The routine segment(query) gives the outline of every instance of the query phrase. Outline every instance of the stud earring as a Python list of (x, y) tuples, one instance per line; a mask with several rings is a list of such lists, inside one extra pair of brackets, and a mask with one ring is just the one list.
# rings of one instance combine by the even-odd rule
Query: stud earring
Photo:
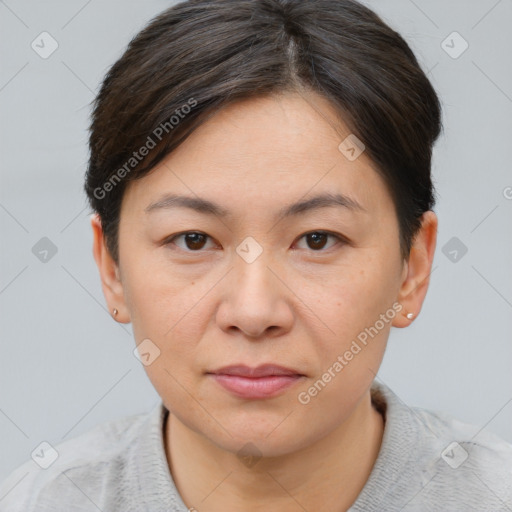
[(115, 307), (113, 310), (113, 314), (114, 318), (118, 313), (118, 311)]
[(409, 313), (406, 315), (408, 319), (412, 319), (414, 316), (414, 314), (413, 313)]

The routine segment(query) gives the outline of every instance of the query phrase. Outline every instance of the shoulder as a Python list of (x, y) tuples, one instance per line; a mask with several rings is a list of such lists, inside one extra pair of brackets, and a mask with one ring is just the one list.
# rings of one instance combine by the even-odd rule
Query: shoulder
[(463, 510), (499, 511), (512, 510), (512, 445), (494, 434), (476, 425), (462, 422), (445, 413), (412, 407), (411, 411), (415, 416), (421, 437), (418, 441), (418, 462), (421, 467), (421, 489), (404, 510), (435, 510), (435, 505), (442, 506), (444, 510)]
[(13, 471), (0, 485), (0, 512), (30, 512), (43, 509), (54, 510), (57, 503), (62, 507), (75, 507), (80, 503), (89, 501), (88, 506), (94, 504), (94, 498), (102, 493), (108, 479), (121, 478), (133, 445), (142, 429), (149, 419), (149, 414), (135, 414), (105, 422), (76, 437), (54, 445), (45, 442), (37, 447), (31, 458)]
[(479, 426), (462, 422), (445, 413), (407, 405), (387, 386), (375, 385), (372, 391), (375, 403), (383, 409), (386, 421), (381, 450), (360, 503), (365, 510), (380, 510), (378, 502), (389, 505), (389, 510), (432, 512), (440, 510), (453, 511), (505, 511), (512, 510), (512, 444)]
[(512, 470), (512, 444), (481, 426), (463, 422), (445, 413), (425, 409), (417, 407), (411, 407), (412, 411), (417, 417), (425, 430), (429, 431), (441, 440), (451, 439), (463, 448), (466, 453), (462, 452), (457, 446), (446, 446), (441, 455), (445, 460), (456, 459), (447, 466), (461, 466), (484, 465), (493, 461), (501, 463), (497, 468)]

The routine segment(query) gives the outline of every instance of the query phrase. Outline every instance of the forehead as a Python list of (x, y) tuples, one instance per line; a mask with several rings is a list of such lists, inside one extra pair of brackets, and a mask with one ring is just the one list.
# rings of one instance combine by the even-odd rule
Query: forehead
[(355, 160), (350, 160), (339, 148), (341, 142), (351, 135), (335, 108), (324, 98), (315, 94), (287, 93), (242, 100), (229, 104), (201, 125), (177, 148), (143, 179), (129, 183), (125, 193), (130, 201), (137, 201), (144, 209), (156, 201), (166, 192), (200, 196), (222, 204), (231, 210), (245, 210), (258, 206), (276, 210), (276, 205), (289, 204), (322, 193), (343, 194), (359, 203), (370, 212), (378, 213), (379, 208), (388, 208), (390, 200), (383, 179), (376, 171), (373, 163), (364, 152)]

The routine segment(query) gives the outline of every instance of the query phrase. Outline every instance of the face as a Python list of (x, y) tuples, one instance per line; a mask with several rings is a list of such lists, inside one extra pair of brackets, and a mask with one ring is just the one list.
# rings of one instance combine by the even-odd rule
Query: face
[[(326, 99), (313, 95), (289, 95), (261, 97), (230, 104), (196, 130), (184, 143), (141, 180), (130, 182), (123, 198), (119, 230), (119, 286), (109, 300), (133, 326), (136, 343), (146, 343), (147, 374), (168, 409), (185, 426), (220, 447), (235, 453), (250, 441), (265, 455), (280, 455), (307, 447), (345, 422), (368, 391), (381, 362), (391, 326), (403, 327), (399, 301), (405, 291), (408, 264), (400, 259), (398, 222), (392, 200), (383, 181), (364, 152), (353, 161), (337, 147), (350, 134)], [(284, 366), (293, 375), (261, 378), (258, 384), (245, 378), (214, 374), (223, 367), (240, 364), (252, 368), (265, 364)], [(171, 199), (171, 195), (215, 203), (215, 212), (212, 206), (194, 209), (193, 204)], [(301, 207), (288, 209), (291, 205), (307, 202)], [(341, 201), (326, 201), (338, 195)], [(309, 201), (323, 195), (325, 200)]]

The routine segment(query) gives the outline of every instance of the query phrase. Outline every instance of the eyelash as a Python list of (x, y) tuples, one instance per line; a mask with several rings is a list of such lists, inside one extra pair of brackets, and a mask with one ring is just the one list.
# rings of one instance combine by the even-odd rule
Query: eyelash
[[(300, 240), (309, 235), (314, 234), (319, 234), (326, 235), (335, 239), (343, 246), (349, 243), (347, 239), (335, 233), (329, 231), (321, 230), (315, 230), (303, 234), (298, 240)], [(174, 242), (175, 239), (191, 234), (203, 235), (209, 239), (212, 238), (208, 235), (199, 231), (187, 231), (174, 235), (167, 239), (164, 243), (165, 246), (175, 245)], [(179, 247), (172, 250), (180, 250), (187, 253), (200, 253), (204, 251), (202, 249), (196, 250), (183, 249)], [(318, 253), (325, 253), (329, 252), (332, 248), (336, 247), (337, 243), (329, 249), (323, 249), (315, 250), (311, 249), (311, 252)]]

